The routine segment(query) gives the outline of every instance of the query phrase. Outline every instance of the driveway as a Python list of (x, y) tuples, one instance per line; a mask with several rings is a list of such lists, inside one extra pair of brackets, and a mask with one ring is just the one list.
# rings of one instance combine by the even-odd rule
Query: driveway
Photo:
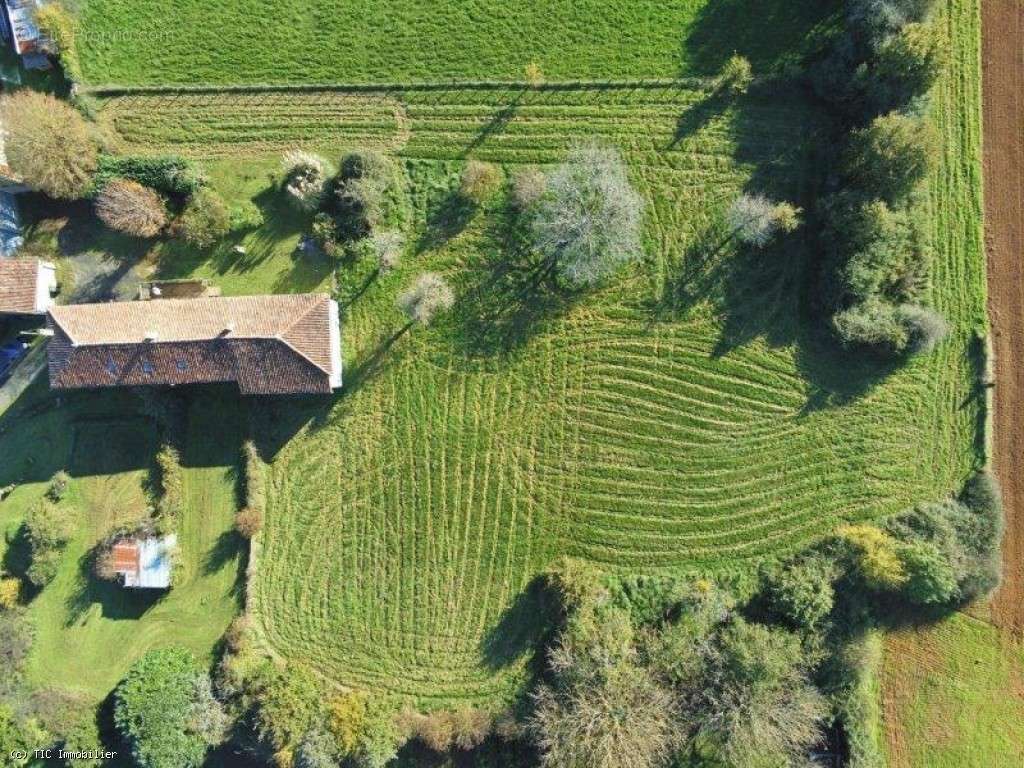
[(46, 366), (46, 353), (47, 339), (35, 345), (29, 352), (14, 368), (10, 376), (0, 387), (0, 417), (19, 398)]

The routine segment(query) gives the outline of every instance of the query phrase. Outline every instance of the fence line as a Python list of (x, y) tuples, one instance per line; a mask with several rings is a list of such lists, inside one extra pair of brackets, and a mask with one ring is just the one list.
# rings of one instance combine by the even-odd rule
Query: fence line
[(493, 91), (505, 89), (557, 92), (580, 90), (649, 90), (671, 88), (703, 88), (712, 85), (716, 79), (711, 77), (690, 77), (670, 79), (607, 80), (582, 80), (535, 83), (519, 80), (491, 80), (401, 83), (332, 83), (310, 84), (225, 84), (130, 86), (113, 84), (92, 86), (76, 85), (77, 93), (103, 97), (141, 95), (210, 94), (315, 93), (331, 92), (349, 93), (427, 92), (453, 90), (470, 90)]

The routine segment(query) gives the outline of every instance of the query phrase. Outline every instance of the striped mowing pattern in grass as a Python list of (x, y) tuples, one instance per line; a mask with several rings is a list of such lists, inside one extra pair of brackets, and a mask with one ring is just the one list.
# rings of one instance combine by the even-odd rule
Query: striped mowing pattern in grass
[[(321, 120), (303, 96), (264, 95), (244, 109), (236, 96), (135, 96), (109, 100), (102, 111), (132, 151), (185, 151), (198, 158), (221, 159), (234, 152), (267, 163), (290, 140), (336, 155), (365, 137), (405, 158), (418, 233), (441, 226), (446, 236), (424, 238), (395, 274), (363, 285), (358, 265), (341, 270), (348, 390), (328, 406), (268, 406), (261, 427), (271, 488), (260, 566), (248, 590), (268, 646), (339, 683), (394, 691), (433, 705), (507, 698), (525, 673), (526, 651), (544, 616), (528, 584), (560, 554), (577, 555), (623, 571), (744, 571), (758, 556), (795, 549), (845, 521), (871, 519), (957, 488), (976, 459), (975, 438), (980, 401), (974, 397), (970, 334), (983, 322), (983, 281), (978, 232), (977, 9), (974, 0), (950, 0), (948, 22), (958, 46), (932, 110), (949, 143), (930, 195), (936, 263), (930, 293), (952, 320), (955, 332), (939, 354), (888, 373), (861, 358), (839, 356), (811, 333), (800, 313), (801, 274), (815, 250), (801, 238), (752, 260), (740, 254), (721, 228), (722, 211), (743, 187), (777, 189), (800, 200), (806, 172), (805, 139), (816, 130), (812, 112), (792, 94), (719, 103), (698, 89), (502, 92), (460, 89), (360, 95), (357, 107), (335, 94), (330, 120)], [(478, 355), (472, 309), (500, 307), (507, 296), (491, 292), (492, 267), (507, 253), (498, 201), (452, 224), (443, 206), (467, 155), (515, 165), (556, 161), (573, 141), (589, 134), (620, 145), (647, 206), (645, 221), (646, 262), (604, 290), (541, 318), (507, 354)], [(393, 308), (394, 296), (413, 275), (427, 268), (442, 271), (456, 284), (461, 301), (450, 319), (385, 343), (402, 321)], [(243, 119), (261, 108), (283, 132), (265, 144)]]

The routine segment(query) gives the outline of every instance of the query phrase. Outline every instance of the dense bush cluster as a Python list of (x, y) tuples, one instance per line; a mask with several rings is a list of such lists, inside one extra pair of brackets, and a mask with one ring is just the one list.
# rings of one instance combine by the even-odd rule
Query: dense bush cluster
[(235, 527), (239, 534), (248, 539), (252, 539), (262, 528), (266, 507), (266, 495), (263, 471), (263, 463), (255, 443), (251, 440), (247, 440), (242, 446), (242, 460), (245, 496), (245, 503), (236, 515), (235, 522)]
[[(973, 475), (957, 498), (915, 508), (880, 523), (845, 526), (833, 537), (782, 561), (762, 565), (758, 586), (741, 601), (711, 582), (664, 577), (612, 577), (576, 561), (562, 561), (548, 576), (548, 583), (562, 607), (563, 625), (548, 652), (547, 673), (535, 692), (528, 728), (549, 768), (652, 768), (693, 761), (733, 766), (805, 765), (810, 749), (820, 743), (832, 718), (854, 719), (872, 694), (867, 679), (878, 660), (871, 628), (901, 618), (907, 606), (951, 608), (987, 593), (997, 582), (1002, 524), (998, 489), (988, 473)], [(853, 722), (846, 728), (859, 765), (873, 765), (877, 749)]]
[(176, 156), (142, 157), (123, 157), (105, 154), (100, 156), (93, 182), (94, 189), (99, 192), (112, 181), (121, 179), (135, 182), (173, 200), (182, 202), (200, 190), (206, 183), (206, 179), (192, 161)]
[(823, 277), (823, 310), (832, 317), (832, 329), (845, 345), (869, 348), (891, 356), (931, 351), (948, 332), (946, 322), (935, 311), (920, 305), (930, 260), (921, 223), (925, 218), (919, 209), (921, 185), (938, 154), (938, 136), (921, 116), (920, 102), (939, 73), (945, 44), (939, 29), (928, 21), (932, 0), (853, 0), (847, 5), (846, 24), (812, 78), (819, 94), (831, 105), (839, 132), (845, 131), (845, 146), (826, 186), (840, 191), (825, 196), (819, 211), (823, 222), (822, 247), (825, 254)]
[(209, 248), (228, 234), (230, 230), (230, 213), (223, 199), (215, 192), (208, 188), (200, 188), (189, 200), (174, 226), (177, 234), (194, 247), (204, 249)]
[(359, 240), (375, 233), (379, 228), (400, 226), (404, 215), (403, 201), (405, 186), (401, 170), (392, 159), (378, 152), (368, 150), (352, 153), (343, 158), (338, 172), (326, 185), (321, 209), (333, 220), (335, 238), (341, 242)]
[(959, 497), (932, 504), (924, 504), (888, 519), (881, 528), (871, 525), (851, 526), (839, 532), (847, 547), (856, 573), (869, 589), (886, 593), (917, 606), (942, 605), (953, 606), (981, 597), (998, 585), (1000, 570), (1000, 542), (1004, 525), (999, 491), (991, 475), (982, 471), (968, 481)]
[(156, 461), (158, 473), (158, 491), (159, 495), (156, 505), (157, 520), (158, 526), (162, 532), (169, 532), (174, 530), (183, 508), (184, 502), (183, 472), (178, 451), (168, 443), (164, 443), (156, 455)]
[(31, 563), (26, 574), (29, 581), (38, 588), (50, 582), (56, 574), (63, 551), (74, 532), (74, 520), (72, 511), (66, 506), (56, 504), (48, 498), (44, 498), (31, 508), (26, 518), (25, 523), (31, 554)]
[(729, 595), (708, 582), (644, 579), (613, 587), (575, 565), (553, 581), (569, 611), (566, 624), (548, 655), (549, 677), (534, 694), (534, 711), (529, 724), (547, 766), (566, 768), (585, 765), (597, 768), (652, 768), (668, 764), (677, 757), (715, 756), (734, 766), (796, 764), (818, 740), (828, 710), (823, 696), (810, 681), (812, 662), (798, 636), (783, 628), (751, 622), (740, 614)]
[(60, 2), (51, 2), (38, 7), (34, 14), (34, 20), (43, 35), (56, 43), (56, 53), (66, 78), (73, 82), (81, 81), (82, 77), (77, 41), (77, 22), (73, 15)]
[(133, 758), (141, 768), (188, 768), (201, 766), (209, 747), (223, 740), (227, 722), (222, 706), (213, 695), (208, 676), (201, 670), (192, 654), (185, 650), (170, 648), (148, 652), (134, 665), (114, 692), (114, 723), (130, 748)]

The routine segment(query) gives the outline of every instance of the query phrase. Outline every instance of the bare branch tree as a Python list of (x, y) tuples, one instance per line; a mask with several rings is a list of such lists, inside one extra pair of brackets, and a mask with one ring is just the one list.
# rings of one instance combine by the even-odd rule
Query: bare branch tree
[(399, 309), (404, 312), (411, 322), (429, 325), (437, 314), (446, 311), (454, 305), (454, 294), (451, 288), (443, 277), (435, 273), (428, 272), (420, 275), (409, 289), (400, 295), (397, 302)]
[(539, 203), (533, 224), (534, 239), (537, 250), (548, 259), (558, 274), (572, 286), (581, 287), (595, 285), (625, 263), (636, 260), (641, 256), (640, 229), (643, 204), (639, 195), (630, 184), (622, 158), (616, 150), (592, 144), (573, 149), (564, 163), (549, 176), (546, 193)]
[(788, 203), (777, 203), (761, 195), (741, 194), (730, 206), (726, 218), (729, 227), (741, 242), (760, 247), (767, 245), (778, 232), (792, 232), (799, 226), (801, 210)]
[(150, 238), (157, 235), (165, 228), (167, 221), (166, 211), (163, 201), (156, 192), (136, 182), (123, 179), (115, 179), (106, 184), (97, 196), (95, 203), (95, 207), (98, 218), (111, 229), (138, 237)]

